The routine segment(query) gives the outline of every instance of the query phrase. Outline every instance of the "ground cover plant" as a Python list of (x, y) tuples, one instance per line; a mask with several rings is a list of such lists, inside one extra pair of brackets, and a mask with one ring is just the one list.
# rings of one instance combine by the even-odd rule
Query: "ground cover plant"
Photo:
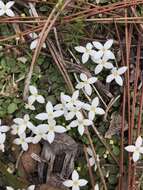
[(143, 165), (142, 158), (143, 151), (142, 126), (143, 88), (142, 83), (143, 77), (142, 68), (142, 62), (143, 0), (134, 1), (102, 0), (36, 0), (14, 1), (0, 0), (0, 189), (15, 190), (81, 190), (117, 190), (136, 190), (143, 189), (142, 176)]

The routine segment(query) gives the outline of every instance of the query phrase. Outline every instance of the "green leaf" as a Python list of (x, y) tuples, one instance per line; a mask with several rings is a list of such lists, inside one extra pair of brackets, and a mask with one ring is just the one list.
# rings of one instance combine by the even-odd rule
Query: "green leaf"
[(17, 109), (17, 104), (13, 103), (9, 104), (9, 105), (7, 109), (9, 114), (14, 113)]

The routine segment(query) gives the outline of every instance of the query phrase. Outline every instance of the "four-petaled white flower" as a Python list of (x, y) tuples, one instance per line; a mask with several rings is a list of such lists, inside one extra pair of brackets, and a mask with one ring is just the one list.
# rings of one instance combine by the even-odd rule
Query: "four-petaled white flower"
[(95, 69), (95, 74), (98, 74), (104, 69), (102, 68), (111, 69), (113, 68), (113, 64), (107, 60), (110, 60), (104, 56), (104, 57), (98, 60), (93, 61), (98, 64)]
[(71, 107), (76, 106), (82, 107), (83, 103), (82, 102), (78, 100), (79, 95), (79, 91), (77, 90), (75, 91), (74, 91), (71, 97), (67, 95), (63, 94), (62, 98), (65, 103), (66, 107), (70, 109)]
[(97, 78), (95, 77), (91, 77), (89, 78), (85, 75), (87, 74), (81, 73), (80, 76), (81, 82), (79, 82), (76, 86), (77, 89), (82, 89), (83, 88), (87, 94), (88, 95), (90, 96), (92, 93), (92, 89), (91, 84), (94, 84), (97, 80)]
[(111, 69), (111, 74), (107, 76), (106, 81), (108, 83), (109, 83), (114, 80), (117, 81), (115, 82), (121, 86), (123, 85), (123, 81), (121, 76), (119, 76), (126, 72), (127, 68), (128, 67), (124, 66), (118, 69), (115, 67), (113, 67), (112, 71)]
[(51, 102), (49, 101), (46, 105), (46, 113), (41, 113), (37, 115), (36, 116), (35, 118), (39, 120), (53, 120), (53, 119), (61, 116), (62, 114), (63, 116), (63, 111), (61, 110), (54, 111), (54, 108)]
[(34, 111), (36, 109), (34, 105), (29, 102), (26, 104), (25, 102), (25, 109), (28, 109)]
[(109, 59), (115, 59), (115, 57), (111, 50), (109, 50), (111, 47), (113, 43), (113, 40), (111, 39), (109, 40), (107, 40), (103, 46), (100, 42), (98, 42), (94, 41), (93, 44), (95, 48), (97, 48), (102, 55), (103, 56), (104, 56)]
[(85, 118), (81, 115), (83, 114), (78, 114), (77, 117), (77, 119), (72, 121), (69, 125), (70, 128), (73, 128), (78, 127), (78, 131), (81, 136), (84, 134), (85, 126), (89, 126), (93, 124), (93, 122), (92, 121), (88, 119), (83, 119)]
[(56, 121), (54, 120), (49, 120), (47, 127), (48, 130), (47, 139), (48, 142), (51, 143), (53, 142), (55, 137), (55, 133), (63, 133), (67, 131), (65, 127), (64, 129), (64, 127), (60, 125), (56, 125)]
[(62, 183), (67, 187), (72, 187), (72, 190), (80, 190), (80, 187), (84, 186), (89, 182), (87, 180), (83, 179), (79, 179), (79, 175), (75, 169), (72, 174), (72, 180), (67, 180), (64, 182)]
[[(38, 35), (35, 33), (30, 33), (29, 35), (33, 40), (30, 45), (30, 49), (32, 50), (35, 49), (38, 43), (39, 38), (40, 34)], [(44, 42), (42, 47), (45, 48), (46, 48), (46, 44)]]
[(129, 152), (133, 152), (133, 161), (135, 162), (139, 160), (140, 156), (140, 154), (143, 154), (143, 140), (140, 135), (136, 140), (135, 145), (129, 145), (125, 147), (125, 150)]
[(36, 101), (42, 104), (45, 103), (45, 100), (43, 96), (38, 94), (38, 91), (36, 87), (31, 85), (30, 87), (29, 85), (29, 90), (32, 95), (31, 94), (28, 98), (28, 103), (32, 105), (35, 101)]
[[(91, 167), (94, 166), (94, 170), (96, 171), (97, 170), (97, 166), (93, 153), (91, 148), (89, 147), (87, 147), (87, 152), (90, 157), (89, 159), (89, 163)], [(99, 158), (99, 156), (97, 155), (98, 160)]]
[(33, 138), (31, 137), (26, 137), (26, 134), (24, 133), (20, 135), (19, 134), (19, 138), (16, 138), (13, 142), (14, 144), (21, 145), (22, 149), (25, 151), (29, 150), (28, 149), (28, 143), (31, 143)]
[(91, 59), (93, 57), (97, 59), (98, 59), (103, 55), (98, 52), (94, 50), (93, 49), (93, 45), (91, 43), (87, 43), (86, 47), (80, 46), (75, 47), (75, 50), (83, 54), (82, 57), (82, 62), (83, 64), (87, 62), (89, 59), (91, 55)]
[(70, 120), (74, 118), (76, 115), (76, 117), (81, 113), (81, 109), (83, 105), (82, 103), (82, 106), (78, 105), (73, 106), (68, 109), (68, 112), (65, 117), (66, 120)]
[(41, 124), (37, 126), (32, 129), (32, 131), (35, 135), (32, 140), (33, 145), (34, 144), (38, 144), (36, 143), (40, 142), (41, 138), (42, 139), (46, 140), (47, 139), (47, 135), (46, 134), (48, 131), (48, 125), (46, 124)]
[(16, 118), (12, 121), (14, 121), (16, 125), (12, 126), (15, 127), (16, 127), (16, 130), (18, 127), (18, 135), (20, 135), (25, 132), (27, 127), (30, 129), (32, 129), (34, 126), (30, 121), (29, 115), (27, 113), (26, 116), (25, 114), (23, 118)]
[(84, 109), (90, 112), (88, 112), (88, 117), (90, 120), (94, 120), (95, 115), (98, 114), (96, 115), (101, 115), (105, 114), (105, 112), (102, 108), (98, 107), (99, 103), (99, 99), (100, 98), (96, 97), (92, 100), (91, 105), (85, 103), (83, 106)]
[(16, 15), (14, 13), (11, 9), (11, 8), (14, 4), (16, 2), (12, 1), (7, 2), (9, 3), (4, 4), (3, 1), (0, 1), (0, 16), (4, 15), (5, 14), (8, 16), (12, 17)]

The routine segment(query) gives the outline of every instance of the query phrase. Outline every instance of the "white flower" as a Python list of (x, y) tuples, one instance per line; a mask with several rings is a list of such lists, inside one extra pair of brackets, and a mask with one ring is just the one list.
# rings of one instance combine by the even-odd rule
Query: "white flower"
[(29, 85), (29, 90), (32, 95), (31, 94), (28, 98), (28, 103), (31, 104), (32, 104), (36, 101), (42, 104), (45, 103), (45, 100), (43, 96), (38, 94), (38, 91), (36, 87), (31, 85), (30, 87)]
[(69, 124), (69, 127), (73, 128), (78, 127), (78, 131), (81, 136), (83, 135), (85, 128), (85, 126), (89, 126), (92, 125), (93, 122), (92, 121), (88, 119), (84, 119), (82, 115), (83, 114), (78, 114), (77, 117), (77, 119), (73, 121)]
[(87, 94), (88, 95), (90, 96), (92, 93), (92, 89), (91, 84), (94, 84), (97, 80), (97, 78), (95, 77), (87, 78), (86, 74), (82, 73), (80, 74), (80, 78), (82, 82), (79, 82), (76, 86), (77, 89), (82, 89), (83, 88)]
[(82, 103), (82, 106), (78, 105), (70, 107), (69, 106), (68, 112), (65, 117), (66, 120), (70, 120), (74, 118), (74, 116), (78, 117), (76, 116), (80, 115), (80, 111), (83, 105)]
[[(31, 129), (35, 126), (29, 121), (30, 119), (28, 114), (26, 114), (26, 116), (25, 114), (23, 118), (17, 118), (12, 121), (14, 121), (16, 125), (18, 125), (18, 131), (18, 135), (20, 135), (25, 132), (26, 128), (29, 127), (27, 128)], [(16, 127), (17, 129), (17, 126), (13, 126), (14, 127)]]
[(32, 143), (37, 144), (39, 141), (40, 143), (41, 138), (42, 139), (46, 140), (47, 136), (46, 134), (48, 131), (48, 125), (46, 124), (42, 124), (38, 125), (38, 126), (33, 128), (33, 130), (32, 130), (35, 135), (32, 140)]
[(99, 185), (97, 183), (94, 188), (94, 190), (99, 190)]
[(135, 162), (139, 160), (140, 156), (140, 154), (143, 154), (143, 148), (142, 143), (143, 145), (143, 140), (140, 135), (136, 140), (135, 145), (130, 145), (125, 147), (125, 150), (129, 152), (133, 152), (133, 161)]
[(12, 17), (16, 15), (14, 13), (11, 9), (11, 8), (14, 4), (16, 2), (12, 1), (7, 2), (9, 3), (4, 4), (3, 1), (0, 1), (0, 16), (4, 15), (5, 14), (8, 16)]
[(93, 57), (93, 56), (97, 58), (95, 59), (99, 59), (102, 55), (97, 52), (94, 50), (93, 49), (93, 45), (91, 43), (87, 43), (86, 47), (80, 46), (75, 47), (75, 50), (81, 53), (83, 53), (82, 58), (82, 62), (83, 64), (87, 62), (89, 60), (90, 56)]
[(49, 101), (46, 105), (46, 113), (41, 113), (37, 115), (36, 116), (35, 118), (39, 120), (53, 120), (53, 119), (61, 116), (62, 114), (63, 116), (63, 111), (61, 110), (54, 111), (54, 108), (51, 102)]
[(6, 139), (6, 134), (5, 133), (1, 133), (0, 131), (0, 149), (3, 153), (4, 151), (4, 147), (5, 149), (4, 143)]
[(93, 44), (95, 47), (96, 48), (97, 48), (102, 55), (109, 59), (115, 59), (115, 57), (111, 50), (109, 50), (111, 47), (113, 43), (113, 41), (111, 38), (110, 40), (106, 40), (108, 41), (104, 43), (106, 44), (103, 45), (99, 42), (95, 42), (97, 41), (93, 42)]
[[(33, 40), (30, 45), (30, 49), (32, 50), (35, 49), (38, 43), (38, 40), (40, 35), (39, 33), (39, 37), (36, 33), (31, 33), (29, 34), (30, 36)], [(44, 48), (46, 48), (46, 44), (44, 42), (43, 47)]]
[(47, 127), (48, 131), (47, 138), (48, 142), (51, 143), (53, 142), (55, 137), (55, 133), (62, 133), (66, 132), (66, 128), (64, 128), (64, 127), (60, 125), (56, 125), (56, 121), (54, 120), (49, 120)]
[(92, 101), (91, 105), (87, 104), (84, 104), (83, 107), (85, 110), (90, 111), (88, 113), (88, 117), (90, 120), (94, 120), (95, 115), (98, 114), (96, 115), (101, 115), (105, 114), (105, 112), (102, 108), (98, 107), (99, 103), (99, 98), (97, 97), (95, 97)]
[(17, 137), (14, 141), (14, 144), (21, 145), (22, 149), (25, 151), (29, 150), (28, 149), (28, 143), (31, 143), (32, 141), (32, 137), (26, 137), (26, 134), (24, 133), (20, 135), (18, 139)]
[(0, 132), (3, 133), (7, 132), (10, 128), (8, 126), (4, 125), (1, 124), (1, 118), (0, 121)]
[(121, 75), (126, 72), (127, 68), (128, 67), (124, 66), (118, 69), (115, 67), (111, 70), (111, 73), (113, 74), (108, 75), (106, 79), (106, 82), (109, 83), (113, 80), (115, 80), (117, 84), (119, 84), (121, 87), (123, 85), (123, 81), (120, 75)]
[[(97, 170), (97, 166), (93, 153), (91, 148), (89, 147), (87, 147), (87, 152), (90, 157), (89, 159), (89, 163), (91, 167), (94, 166), (94, 170), (96, 171)], [(99, 159), (99, 158), (98, 157), (98, 159)]]
[(82, 102), (78, 100), (79, 95), (79, 91), (77, 90), (73, 92), (72, 97), (71, 97), (67, 95), (63, 94), (62, 98), (65, 103), (65, 106), (68, 108), (72, 108), (70, 107), (77, 106), (82, 107), (83, 103)]
[(108, 61), (109, 59), (104, 56), (102, 59), (97, 60), (93, 61), (98, 64), (95, 69), (95, 74), (98, 74), (104, 69), (102, 68), (111, 69), (113, 68), (113, 64)]
[(84, 186), (89, 182), (87, 180), (83, 179), (79, 179), (79, 175), (75, 169), (72, 174), (72, 180), (67, 180), (64, 182), (62, 183), (67, 187), (72, 187), (72, 190), (80, 190), (80, 187)]
[(34, 105), (32, 105), (29, 101), (26, 105), (25, 103), (25, 109), (27, 109), (32, 110), (32, 111), (36, 109)]

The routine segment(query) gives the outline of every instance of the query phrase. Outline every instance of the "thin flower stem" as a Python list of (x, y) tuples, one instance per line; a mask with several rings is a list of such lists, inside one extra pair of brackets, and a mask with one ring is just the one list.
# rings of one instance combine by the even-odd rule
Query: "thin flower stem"
[(94, 190), (94, 184), (95, 186), (94, 178), (91, 167), (89, 161), (87, 150), (86, 146), (84, 144), (84, 150), (85, 156), (88, 166), (89, 173), (92, 186), (92, 189)]
[(103, 99), (98, 91), (94, 85), (92, 85), (92, 86), (99, 98), (102, 102), (106, 108), (108, 107)]
[(93, 152), (93, 153), (97, 166), (101, 179), (102, 182), (104, 187), (104, 190), (108, 190), (107, 187), (104, 177), (104, 175), (101, 168), (99, 160), (97, 159), (97, 155), (94, 148), (93, 142), (91, 138), (90, 134), (88, 130), (88, 127), (86, 130), (86, 134), (88, 138), (89, 142), (91, 146), (91, 148)]

